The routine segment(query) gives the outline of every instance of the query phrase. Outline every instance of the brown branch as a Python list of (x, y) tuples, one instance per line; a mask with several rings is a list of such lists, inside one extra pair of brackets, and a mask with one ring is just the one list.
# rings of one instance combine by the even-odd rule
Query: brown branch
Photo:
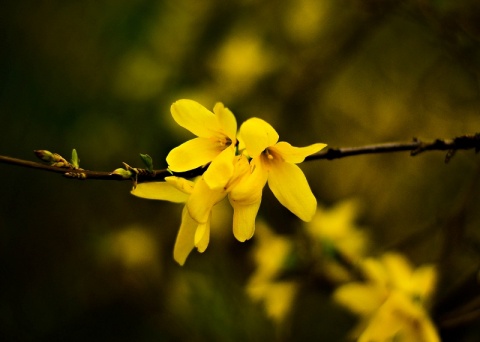
[(118, 181), (134, 179), (139, 182), (158, 181), (162, 181), (165, 177), (173, 175), (190, 178), (200, 175), (206, 170), (206, 167), (201, 167), (190, 171), (173, 173), (166, 169), (154, 170), (150, 172), (144, 169), (131, 168), (137, 172), (132, 178), (125, 178), (121, 175), (113, 172), (99, 171), (95, 171), (80, 169), (75, 169), (67, 167), (61, 167), (10, 157), (0, 155), (0, 163), (2, 163), (41, 170), (63, 174), (64, 177), (85, 180), (116, 180)]
[[(425, 142), (415, 139), (411, 142), (406, 142), (386, 143), (356, 147), (334, 148), (330, 148), (313, 155), (307, 157), (306, 161), (326, 159), (330, 160), (354, 156), (369, 154), (389, 153), (407, 151), (414, 156), (426, 151), (448, 151), (445, 160), (447, 163), (457, 150), (475, 149), (476, 152), (480, 151), (480, 133), (461, 136), (453, 139), (438, 139), (429, 142)], [(138, 168), (130, 168), (134, 173), (132, 178), (125, 177), (117, 173), (112, 172), (96, 171), (55, 166), (0, 155), (0, 163), (8, 164), (42, 170), (62, 174), (66, 177), (84, 180), (94, 179), (99, 180), (123, 180), (134, 179), (139, 182), (162, 181), (165, 177), (173, 175), (189, 178), (201, 175), (207, 169), (208, 165), (190, 171), (179, 173), (173, 173), (166, 169), (163, 169), (150, 171)]]
[[(36, 169), (57, 173), (60, 173), (67, 177), (82, 179), (97, 179), (104, 180), (108, 179), (115, 180), (123, 180), (122, 176), (108, 172), (104, 172), (92, 171), (80, 169), (70, 169), (70, 168), (54, 166), (41, 163), (5, 156), (0, 156), (0, 163), (10, 164), (13, 165)], [(85, 174), (88, 176), (86, 178), (82, 178), (81, 174)]]
[(454, 138), (455, 139), (439, 139), (429, 142), (424, 142), (414, 138), (412, 142), (400, 143), (386, 143), (373, 145), (369, 145), (357, 147), (335, 148), (329, 148), (306, 158), (306, 160), (318, 160), (323, 159), (332, 160), (351, 156), (369, 154), (390, 153), (395, 152), (410, 151), (411, 156), (415, 156), (426, 151), (448, 151), (445, 162), (448, 162), (453, 155), (455, 151), (460, 150), (475, 149), (477, 153), (480, 149), (480, 132), (473, 135), (466, 135)]

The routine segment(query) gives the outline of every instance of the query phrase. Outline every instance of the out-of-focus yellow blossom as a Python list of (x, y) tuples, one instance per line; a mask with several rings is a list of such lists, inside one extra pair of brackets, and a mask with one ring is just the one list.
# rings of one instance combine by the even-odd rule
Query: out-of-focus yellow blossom
[[(319, 259), (321, 263), (320, 267), (323, 273), (333, 280), (338, 281), (346, 281), (351, 280), (350, 271), (344, 267), (343, 262), (345, 262), (352, 265), (364, 258), (368, 245), (368, 239), (366, 233), (355, 225), (355, 221), (358, 210), (358, 201), (351, 199), (341, 202), (329, 209), (319, 206), (316, 213), (311, 222), (304, 224), (307, 233), (312, 242), (314, 257)], [(341, 263), (338, 262), (338, 258), (341, 258)]]
[(366, 259), (361, 266), (362, 273), (366, 279), (365, 283), (357, 282), (349, 283), (338, 288), (334, 294), (334, 299), (342, 305), (361, 317), (362, 321), (357, 328), (354, 333), (360, 342), (378, 341), (401, 341), (435, 342), (440, 341), (435, 328), (426, 310), (430, 298), (433, 292), (436, 280), (436, 271), (434, 266), (427, 265), (414, 269), (402, 255), (394, 253), (386, 253), (380, 260), (372, 259)]
[(287, 3), (288, 9), (284, 11), (284, 25), (287, 37), (294, 42), (298, 44), (310, 44), (314, 41), (320, 39), (324, 30), (330, 25), (329, 19), (331, 16), (331, 10), (332, 4), (327, 1), (305, 0), (288, 1)]
[(263, 120), (258, 118), (251, 118), (244, 122), (240, 128), (239, 138), (241, 145), (245, 147), (246, 153), (252, 158), (251, 162), (255, 171), (265, 175), (268, 180), (269, 187), (279, 202), (301, 219), (305, 221), (310, 221), (315, 213), (317, 203), (304, 174), (296, 164), (303, 162), (306, 157), (319, 151), (324, 148), (327, 144), (317, 143), (303, 148), (295, 147), (286, 142), (278, 142), (279, 138), (278, 134), (272, 126)]
[(253, 253), (256, 266), (256, 269), (250, 278), (246, 287), (247, 294), (255, 301), (263, 302), (267, 315), (275, 321), (279, 323), (284, 320), (290, 309), (298, 289), (298, 284), (293, 281), (276, 279), (285, 268), (285, 266), (293, 249), (293, 245), (290, 239), (283, 237), (272, 232), (265, 223), (258, 223), (257, 236)]
[(207, 164), (211, 163), (209, 167), (203, 176), (206, 182), (210, 188), (223, 188), (233, 174), (233, 168), (232, 159), (235, 154), (237, 126), (236, 120), (233, 114), (229, 109), (224, 107), (222, 103), (218, 103), (214, 106), (213, 113), (195, 101), (186, 99), (182, 99), (175, 102), (171, 107), (171, 113), (175, 121), (181, 126), (198, 136), (192, 139), (171, 150), (166, 159), (170, 170), (177, 172), (188, 171)]
[(279, 58), (259, 39), (259, 35), (255, 33), (248, 33), (242, 29), (241, 33), (233, 33), (224, 43), (209, 63), (218, 81), (221, 85), (223, 94), (229, 96), (234, 96), (237, 98), (250, 91), (255, 84), (263, 77), (277, 68), (279, 64)]
[(104, 237), (104, 242), (99, 250), (101, 259), (105, 262), (117, 262), (129, 271), (146, 271), (153, 275), (158, 274), (161, 270), (161, 266), (159, 262), (159, 247), (152, 233), (140, 226), (136, 225), (130, 225), (109, 234)]

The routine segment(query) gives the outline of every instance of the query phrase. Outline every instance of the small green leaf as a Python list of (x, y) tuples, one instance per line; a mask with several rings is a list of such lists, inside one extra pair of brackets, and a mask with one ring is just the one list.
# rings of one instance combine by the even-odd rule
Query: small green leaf
[(78, 169), (79, 168), (79, 164), (80, 160), (78, 157), (78, 155), (76, 149), (73, 149), (72, 152), (71, 163), (74, 169)]
[(124, 179), (130, 179), (133, 175), (133, 173), (131, 171), (123, 169), (124, 168), (116, 168), (112, 173), (112, 174), (116, 174), (121, 176)]
[(153, 161), (151, 157), (147, 154), (140, 154), (140, 156), (143, 162), (146, 166), (146, 168), (149, 172), (153, 172)]

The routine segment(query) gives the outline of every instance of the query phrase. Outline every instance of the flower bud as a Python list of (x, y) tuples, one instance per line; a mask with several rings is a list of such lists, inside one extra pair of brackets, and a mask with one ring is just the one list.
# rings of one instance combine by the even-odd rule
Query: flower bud
[(53, 163), (56, 161), (55, 158), (54, 154), (47, 150), (34, 150), (35, 155), (40, 159), (46, 162)]

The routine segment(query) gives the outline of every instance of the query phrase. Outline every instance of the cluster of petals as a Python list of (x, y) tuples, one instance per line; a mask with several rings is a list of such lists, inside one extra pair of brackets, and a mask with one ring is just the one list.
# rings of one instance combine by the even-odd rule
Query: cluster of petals
[(327, 145), (318, 143), (302, 148), (295, 147), (285, 142), (278, 142), (279, 138), (278, 133), (266, 122), (258, 118), (250, 118), (242, 124), (237, 135), (237, 122), (232, 112), (221, 103), (216, 104), (212, 112), (193, 100), (182, 99), (171, 105), (171, 114), (178, 124), (193, 133), (196, 137), (171, 150), (166, 159), (172, 173), (189, 171), (208, 164), (207, 170), (197, 180), (189, 180), (179, 177), (166, 177), (164, 182), (138, 184), (132, 193), (138, 197), (176, 202), (185, 204), (182, 216), (182, 221), (174, 248), (174, 259), (182, 266), (195, 246), (199, 252), (204, 252), (209, 244), (211, 211), (214, 205), (227, 196), (234, 210), (233, 219), (233, 232), (236, 239), (242, 242), (252, 238), (255, 228), (255, 219), (259, 209), (264, 187), (267, 183), (279, 202), (304, 221), (311, 221), (316, 209), (316, 200), (302, 171), (296, 164), (303, 162), (306, 156), (316, 153)]
[(439, 336), (428, 314), (426, 307), (433, 294), (436, 280), (436, 271), (434, 266), (426, 265), (413, 269), (409, 262), (400, 254), (394, 253), (386, 253), (379, 259), (367, 258), (361, 265), (361, 271), (367, 282), (352, 282), (339, 287), (334, 293), (335, 300), (362, 318), (361, 322), (355, 330), (354, 335), (360, 342), (377, 341), (401, 341), (440, 342)]

